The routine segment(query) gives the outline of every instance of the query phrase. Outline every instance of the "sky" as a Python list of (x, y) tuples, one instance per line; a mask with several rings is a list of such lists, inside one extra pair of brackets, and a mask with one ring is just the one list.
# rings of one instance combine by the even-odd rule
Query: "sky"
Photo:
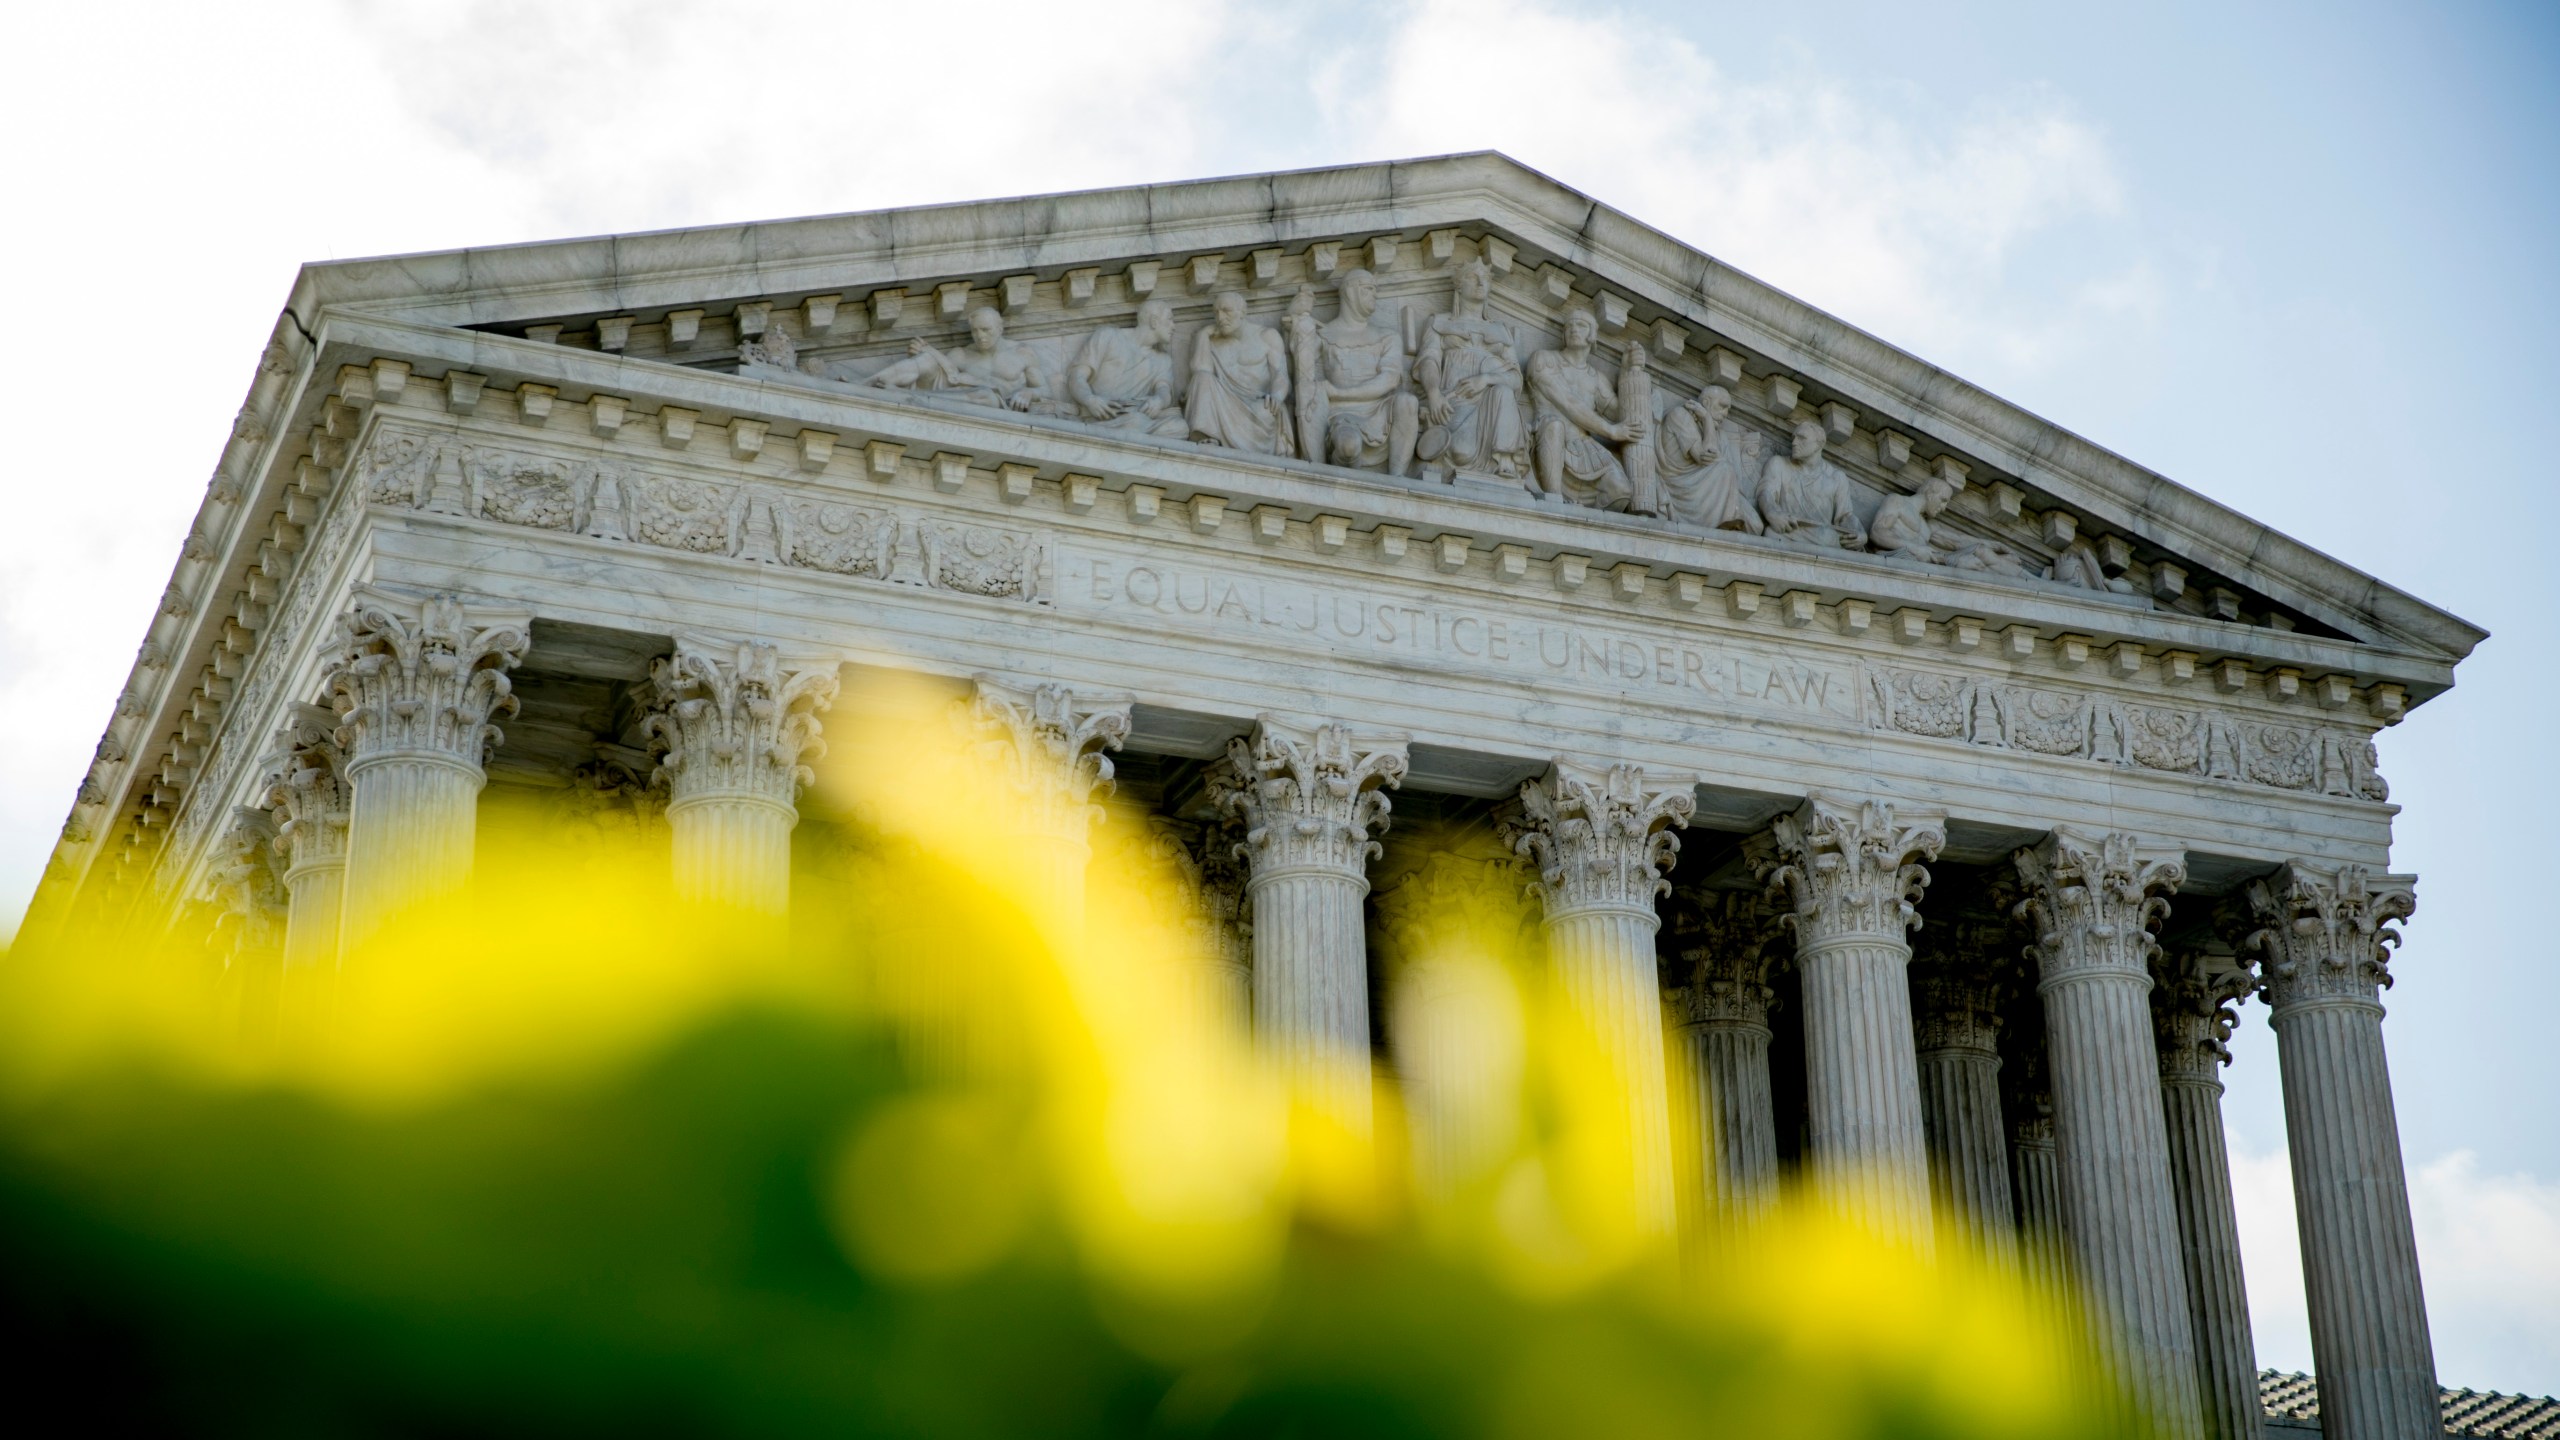
[[(13, 206), (0, 251), (30, 305), (0, 370), (21, 405), (0, 539), (0, 917), (23, 910), (300, 262), (1496, 148), (2067, 427), (2493, 631), (2447, 693), (2379, 741), (2397, 803), (2394, 867), (2421, 876), (2386, 1027), (2441, 1377), (2451, 1385), (2560, 1394), (2560, 937), (2543, 846), (2560, 811), (2560, 568), (2551, 563), (2560, 337), (2560, 6), (2361, 4), (1953, 5), (1923, 18), (1904, 3), (1579, 5), (1562, 0), (1121, 4), (959, 3), (914, 24), (906, 5), (449, 0), (443, 4), (57, 5), (12, 12), (13, 80), (0, 93)], [(2310, 1369), (2272, 1035), (2254, 1006), (2237, 1039), (2226, 1108), (2260, 1364)], [(33, 336), (77, 300), (87, 316), (58, 348)]]

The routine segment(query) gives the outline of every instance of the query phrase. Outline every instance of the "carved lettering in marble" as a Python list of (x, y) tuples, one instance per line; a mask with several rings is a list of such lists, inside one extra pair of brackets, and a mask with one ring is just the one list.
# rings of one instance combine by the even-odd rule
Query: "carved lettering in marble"
[(1775, 650), (1698, 637), (1669, 637), (1590, 622), (1540, 618), (1467, 603), (1425, 602), (1349, 588), (1243, 576), (1157, 561), (1134, 561), (1067, 551), (1058, 560), (1057, 602), (1061, 607), (1122, 619), (1158, 632), (1173, 628), (1243, 638), (1347, 659), (1409, 664), (1514, 678), (1533, 685), (1561, 684), (1716, 711), (1742, 707), (1854, 726), (1861, 712), (1854, 672)]

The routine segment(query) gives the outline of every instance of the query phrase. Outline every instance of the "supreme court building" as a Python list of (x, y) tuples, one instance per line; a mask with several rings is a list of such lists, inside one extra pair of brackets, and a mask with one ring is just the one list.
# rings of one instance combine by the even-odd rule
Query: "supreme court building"
[[(2382, 1035), (2390, 943), (2413, 907), (2371, 738), (2447, 686), (2483, 631), (2058, 428), (1510, 160), (1476, 156), (307, 266), (278, 321), (28, 920), (32, 937), (89, 907), (228, 910), (237, 943), (322, 968), (396, 910), (468, 874), (479, 807), (504, 790), (640, 806), (668, 830), (675, 892), (785, 914), (804, 758), (868, 674), (930, 675), (1071, 803), (1114, 766), (1122, 799), (1155, 808), (1238, 972), (1258, 1039), (1354, 1115), (1369, 1090), (1379, 910), (1428, 870), (1372, 858), (1388, 810), (1471, 826), (1535, 887), (1556, 978), (1626, 1060), (1649, 1214), (1747, 1213), (1790, 1166), (1879, 1218), (1937, 1215), (2086, 1287), (2128, 1377), (2186, 1434), (2263, 1434), (2218, 1100), (2235, 1007), (2263, 999), (2277, 1032), (2323, 1423), (2333, 1440), (2410, 1440), (2443, 1432)], [(1021, 843), (1070, 873), (1088, 854), (1088, 805), (1038, 805)]]

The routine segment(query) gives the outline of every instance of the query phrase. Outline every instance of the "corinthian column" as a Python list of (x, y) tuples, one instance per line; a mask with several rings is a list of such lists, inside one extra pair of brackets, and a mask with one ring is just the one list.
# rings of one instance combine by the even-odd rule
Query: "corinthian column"
[(2076, 1269), (2102, 1314), (2108, 1347), (2123, 1376), (2169, 1435), (2194, 1434), (2199, 1414), (2194, 1348), (2149, 1007), (2152, 932), (2185, 870), (2174, 854), (2144, 850), (2128, 835), (2093, 837), (2059, 830), (2038, 846), (2017, 852), (2016, 862), (2026, 897), (2019, 910), (2034, 921), (2044, 1007), (2067, 1238)]
[(2168, 1145), (2178, 1210), (2205, 1432), (2213, 1440), (2258, 1440), (2264, 1430), (2222, 1116), (2220, 1067), (2230, 1059), (2227, 1043), (2235, 1017), (2231, 1008), (2255, 983), (2246, 965), (2214, 964), (2200, 952), (2184, 951), (2157, 959), (2152, 999)]
[(1769, 915), (1754, 895), (1730, 892), (1687, 892), (1671, 901), (1671, 936), (1679, 983), (1674, 994), (1679, 1048), (1673, 1073), (1692, 1092), (1674, 1105), (1675, 1117), (1696, 1128), (1675, 1151), (1684, 1164), (1696, 1160), (1683, 1185), (1687, 1207), (1696, 1218), (1702, 1237), (1731, 1237), (1765, 1212), (1777, 1189), (1777, 1153), (1770, 1065)]
[(1387, 1030), (1407, 1105), (1417, 1189), (1427, 1201), (1447, 1201), (1494, 1178), (1515, 1150), (1525, 1058), (1520, 1043), (1520, 976), (1534, 919), (1517, 862), (1443, 852), (1429, 854), (1420, 868), (1378, 896), (1376, 907), (1389, 970)]
[(1659, 875), (1678, 852), (1674, 827), (1685, 826), (1695, 809), (1694, 787), (1685, 781), (1665, 790), (1649, 787), (1641, 767), (1620, 764), (1603, 771), (1558, 759), (1541, 779), (1524, 784), (1506, 827), (1516, 851), (1536, 868), (1535, 890), (1544, 907), (1549, 958), (1560, 992), (1616, 1072), (1617, 1092), (1623, 1099), (1635, 1220), (1641, 1229), (1670, 1236), (1677, 1227), (1659, 973), (1655, 952), (1655, 897), (1669, 888)]
[(341, 933), (342, 949), (362, 945), (396, 912), (459, 889), (471, 871), (484, 755), (502, 736), (491, 720), (517, 708), (506, 672), (521, 662), (530, 638), (528, 620), (467, 609), (451, 595), (411, 602), (376, 593), (361, 593), (339, 623), (343, 638), (326, 686), (341, 723), (334, 739), (344, 757), (343, 774), (351, 788)]
[(1977, 1246), (1992, 1253), (2008, 1253), (2014, 1244), (2015, 1226), (2000, 1085), (1998, 985), (1990, 967), (1994, 956), (1969, 946), (1937, 951), (1912, 967), (1916, 1055), (1929, 1151), (1932, 1198), (1944, 1223), (1961, 1227)]
[(1155, 815), (1148, 820), (1148, 848), (1175, 882), (1174, 904), (1186, 920), (1192, 958), (1204, 963), (1217, 1010), (1240, 1024), (1251, 1014), (1251, 975), (1249, 931), (1244, 913), (1244, 874), (1231, 825), (1197, 825)]
[(1209, 777), (1222, 806), (1241, 820), (1253, 922), (1253, 992), (1256, 1035), (1302, 1093), (1357, 1135), (1372, 1128), (1366, 944), (1362, 902), (1369, 888), (1365, 869), (1391, 814), (1386, 789), (1399, 784), (1408, 767), (1403, 740), (1356, 742), (1348, 727), (1331, 723), (1304, 730), (1264, 717), (1248, 740), (1231, 741), (1226, 762)]
[(296, 1010), (296, 993), (337, 967), (348, 837), (350, 788), (344, 774), (344, 757), (333, 740), (337, 717), (317, 707), (305, 707), (279, 733), (283, 771), (265, 795), (278, 832), (275, 848), (285, 862), (284, 881), (289, 898), (283, 949), (287, 1013)]
[(673, 892), (682, 904), (711, 906), (755, 918), (767, 940), (789, 910), (790, 836), (798, 821), (797, 794), (813, 777), (806, 762), (824, 754), (818, 715), (830, 706), (839, 685), (832, 665), (786, 670), (772, 645), (680, 638), (673, 654), (652, 664), (652, 707), (642, 721), (642, 735), (660, 753), (657, 774), (667, 785)]
[(1914, 903), (1929, 881), (1921, 861), (1934, 859), (1944, 843), (1944, 823), (1933, 819), (1900, 824), (1888, 804), (1813, 797), (1792, 815), (1782, 816), (1752, 849), (1755, 866), (1795, 937), (1803, 1003), (1810, 1138), (1818, 1188), (1838, 1206), (1874, 1225), (1915, 1235), (1926, 1234), (1929, 1214), (1925, 1134), (1910, 1009), (1907, 928), (1917, 920)]
[(2329, 1440), (2408, 1440), (2442, 1433), (2438, 1390), (2383, 1041), (2379, 990), (2390, 983), (2387, 948), (2398, 942), (2394, 924), (2414, 912), (2413, 879), (2345, 867), (2332, 872), (2296, 863), (2244, 891), (2277, 1038), (2322, 1423)]
[(1106, 751), (1118, 749), (1130, 730), (1129, 702), (1098, 703), (1057, 684), (1017, 687), (980, 677), (968, 707), (968, 724), (978, 738), (977, 751), (1013, 808), (1009, 821), (998, 826), (1014, 836), (1020, 878), (1033, 899), (1033, 913), (1056, 928), (1056, 940), (1081, 943), (1091, 830), (1112, 787), (1115, 771)]

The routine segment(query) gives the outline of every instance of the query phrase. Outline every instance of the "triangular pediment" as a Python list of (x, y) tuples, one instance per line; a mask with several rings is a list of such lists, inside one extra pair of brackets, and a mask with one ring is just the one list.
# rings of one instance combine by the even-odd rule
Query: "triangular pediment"
[[(1365, 270), (1379, 293), (1371, 325), (1400, 337), (1407, 392), (1429, 406), (1422, 371), (1430, 331), (1454, 311), (1458, 273), (1480, 265), (1492, 281), (1480, 314), (1513, 338), (1512, 420), (1529, 431), (1553, 411), (1530, 370), (1546, 364), (1598, 399), (1615, 399), (1631, 346), (1645, 347), (1659, 492), (1650, 505), (1669, 529), (1722, 525), (1741, 540), (1772, 463), (1809, 423), (1823, 442), (1813, 475), (1845, 493), (1834, 529), (1794, 524), (1791, 541), (2035, 588), (2056, 587), (2199, 620), (2348, 640), (2451, 662), (2484, 632), (2023, 411), (1497, 154), (329, 264), (306, 269), (296, 299), (308, 307), (521, 336), (643, 361), (934, 408), (1000, 409), (1037, 423), (1109, 429), (1120, 439), (1190, 446), (1189, 369), (1218, 293), (1243, 296), (1248, 328), (1286, 346), (1293, 306), (1337, 324), (1344, 277)], [(1172, 394), (1150, 424), (1100, 419), (1070, 393), (1070, 374), (1098, 331), (1132, 331), (1150, 301), (1171, 309), (1171, 335), (1134, 360), (1169, 370)], [(1425, 435), (1406, 479), (1537, 486), (1535, 442), (1473, 453)], [(1570, 499), (1625, 509), (1626, 447), (1574, 425), (1567, 481)], [(1391, 416), (1362, 415), (1377, 437), (1352, 464), (1379, 473), (1402, 461)], [(1575, 311), (1594, 316), (1591, 356), (1554, 360)], [(972, 342), (971, 314), (998, 316), (1000, 341)], [(1304, 417), (1274, 416), (1286, 446)]]

